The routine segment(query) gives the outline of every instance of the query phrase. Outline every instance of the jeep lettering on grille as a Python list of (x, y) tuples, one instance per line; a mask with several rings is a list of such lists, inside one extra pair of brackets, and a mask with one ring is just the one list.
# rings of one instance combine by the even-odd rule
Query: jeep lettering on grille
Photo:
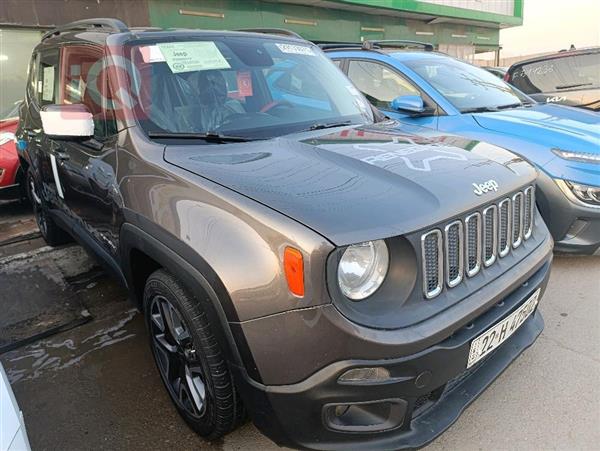
[(474, 193), (479, 196), (490, 191), (497, 191), (499, 186), (497, 182), (495, 180), (491, 179), (491, 180), (479, 184), (477, 183), (473, 183), (474, 189)]

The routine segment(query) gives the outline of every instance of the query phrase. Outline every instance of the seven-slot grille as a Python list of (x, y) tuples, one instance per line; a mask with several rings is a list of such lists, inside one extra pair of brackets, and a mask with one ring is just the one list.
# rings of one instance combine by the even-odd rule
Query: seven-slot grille
[(510, 237), (511, 215), (511, 210), (510, 199), (503, 199), (498, 205), (499, 213), (499, 248), (498, 252), (500, 257), (506, 256), (510, 250)]
[(429, 299), (436, 297), (442, 292), (444, 284), (451, 288), (460, 284), (465, 277), (474, 277), (485, 267), (493, 265), (497, 259), (505, 257), (512, 248), (517, 248), (532, 235), (535, 209), (534, 187), (530, 186), (510, 197), (502, 199), (497, 203), (487, 206), (481, 211), (474, 212), (461, 219), (455, 220), (444, 226), (443, 232), (439, 229), (430, 230), (421, 236), (421, 246), (424, 296)]
[(465, 248), (467, 263), (466, 272), (469, 277), (472, 277), (478, 273), (481, 268), (481, 253), (482, 249), (481, 230), (481, 214), (477, 212), (468, 216), (465, 220), (465, 225), (467, 232), (465, 236)]
[(432, 298), (438, 295), (442, 291), (443, 277), (443, 268), (442, 235), (439, 230), (433, 230), (421, 236), (422, 255), (424, 276), (423, 279), (423, 288), (428, 298)]
[(463, 240), (463, 226), (461, 221), (455, 221), (445, 226), (445, 244), (446, 266), (446, 281), (449, 287), (456, 286), (462, 280), (463, 268), (463, 254), (461, 247)]

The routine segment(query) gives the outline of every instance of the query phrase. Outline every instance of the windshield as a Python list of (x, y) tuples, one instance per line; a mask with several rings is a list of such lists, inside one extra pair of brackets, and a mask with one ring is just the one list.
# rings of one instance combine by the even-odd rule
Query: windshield
[(529, 101), (526, 96), (520, 94), (507, 84), (492, 74), (485, 70), (451, 58), (432, 58), (408, 61), (404, 63), (417, 73), (438, 91), (455, 107), (462, 112), (480, 109), (492, 109), (513, 106), (518, 106)]
[(320, 128), (342, 124), (361, 124), (373, 121), (373, 114), (368, 103), (333, 63), (316, 47), (307, 43), (252, 37), (211, 37), (205, 40), (195, 37), (191, 40), (162, 42), (158, 41), (143, 45), (134, 46), (131, 50), (131, 59), (134, 63), (133, 90), (136, 102), (135, 114), (142, 127), (152, 136), (193, 134), (197, 136), (204, 134), (262, 139), (315, 128)]
[(520, 65), (511, 71), (511, 84), (526, 93), (531, 94), (582, 89), (600, 88), (600, 51), (595, 53), (572, 55), (566, 55), (555, 58)]

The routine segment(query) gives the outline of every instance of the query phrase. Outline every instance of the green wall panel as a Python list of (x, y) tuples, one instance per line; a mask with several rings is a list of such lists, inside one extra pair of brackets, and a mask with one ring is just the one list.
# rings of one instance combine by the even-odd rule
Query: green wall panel
[[(366, 6), (391, 9), (395, 10), (449, 17), (485, 21), (499, 24), (501, 23), (511, 25), (522, 25), (522, 0), (515, 0), (515, 14), (511, 16), (487, 12), (430, 3), (417, 0), (330, 0), (339, 3), (343, 3), (361, 6)], [(516, 14), (517, 10), (521, 11), (520, 15)], [(517, 7), (517, 3), (521, 3), (520, 8)]]
[[(231, 30), (246, 28), (287, 28), (310, 40), (356, 42), (362, 39), (404, 39), (426, 41), (435, 44), (481, 44), (489, 46), (498, 45), (499, 33), (497, 29), (443, 23), (428, 25), (424, 22), (390, 16), (363, 14), (357, 12), (273, 2), (253, 0), (149, 0), (149, 13), (151, 25), (166, 28), (226, 29)], [(416, 35), (416, 31), (432, 31), (434, 36), (424, 36)], [(195, 15), (181, 14), (179, 10), (185, 10)], [(451, 34), (467, 36), (464, 38), (456, 38)], [(476, 36), (487, 38), (483, 40)]]

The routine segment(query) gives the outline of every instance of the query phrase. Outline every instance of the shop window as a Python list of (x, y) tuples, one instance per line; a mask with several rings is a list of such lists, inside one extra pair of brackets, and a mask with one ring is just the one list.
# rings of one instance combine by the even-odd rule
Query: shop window
[[(28, 66), (30, 62), (33, 49), (39, 42), (42, 34), (39, 30), (0, 29), (0, 111), (4, 111), (14, 106), (14, 103), (24, 99), (27, 82)], [(33, 95), (37, 89), (37, 85), (30, 90)]]

